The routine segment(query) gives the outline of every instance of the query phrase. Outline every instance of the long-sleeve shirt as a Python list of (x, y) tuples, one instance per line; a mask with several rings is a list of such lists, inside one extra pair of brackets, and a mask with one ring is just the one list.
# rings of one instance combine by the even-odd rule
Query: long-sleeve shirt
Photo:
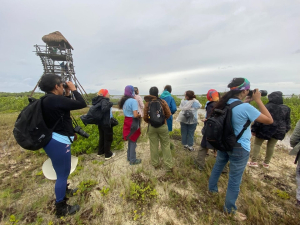
[(72, 120), (70, 116), (70, 110), (75, 110), (83, 108), (87, 106), (85, 101), (82, 97), (78, 91), (73, 91), (76, 100), (71, 99), (69, 96), (56, 95), (52, 93), (48, 93), (46, 98), (42, 102), (42, 107), (43, 115), (46, 125), (51, 129), (57, 121), (60, 120), (62, 115), (63, 117), (62, 121), (58, 123), (54, 130), (56, 133), (67, 136), (74, 136), (74, 133), (72, 124)]
[(137, 100), (138, 104), (138, 112), (141, 116), (142, 118), (144, 114), (143, 112), (144, 108), (143, 98), (142, 100), (141, 96), (137, 95), (136, 94), (134, 98)]

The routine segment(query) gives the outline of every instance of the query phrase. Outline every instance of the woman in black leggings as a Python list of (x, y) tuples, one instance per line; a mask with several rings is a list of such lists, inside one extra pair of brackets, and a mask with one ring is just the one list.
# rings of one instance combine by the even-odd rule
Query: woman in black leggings
[[(80, 94), (76, 89), (75, 85), (71, 81), (66, 82), (66, 88), (63, 87), (63, 83), (60, 76), (52, 74), (42, 76), (39, 87), (42, 91), (46, 92), (46, 96), (42, 102), (42, 106), (43, 116), (46, 124), (50, 129), (58, 121), (57, 125), (56, 125), (52, 134), (52, 138), (48, 144), (44, 148), (45, 151), (50, 158), (57, 176), (55, 187), (56, 203), (55, 202), (57, 218), (63, 216), (76, 213), (79, 209), (78, 205), (71, 206), (66, 203), (66, 191), (68, 190), (67, 185), (67, 179), (70, 173), (71, 165), (71, 140), (74, 141), (74, 132), (70, 115), (70, 110), (80, 109), (86, 107), (86, 103)], [(72, 91), (76, 100), (71, 99), (70, 91)]]

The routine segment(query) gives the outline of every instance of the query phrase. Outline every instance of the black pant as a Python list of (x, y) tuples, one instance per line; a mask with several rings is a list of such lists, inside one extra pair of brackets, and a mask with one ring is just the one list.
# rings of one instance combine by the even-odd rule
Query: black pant
[(113, 128), (108, 126), (104, 126), (98, 125), (99, 135), (99, 146), (98, 155), (105, 154), (105, 156), (106, 158), (111, 157), (113, 153), (110, 150), (113, 139)]

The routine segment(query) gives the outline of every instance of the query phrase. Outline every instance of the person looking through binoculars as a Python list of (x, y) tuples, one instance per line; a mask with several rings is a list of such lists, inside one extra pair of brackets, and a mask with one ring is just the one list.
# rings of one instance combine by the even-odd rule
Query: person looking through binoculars
[[(57, 176), (55, 187), (56, 202), (55, 203), (57, 218), (69, 214), (73, 214), (78, 211), (80, 207), (77, 205), (71, 206), (66, 203), (66, 192), (71, 192), (73, 191), (67, 188), (67, 179), (70, 173), (71, 165), (71, 145), (74, 139), (75, 133), (72, 124), (72, 120), (70, 116), (70, 110), (75, 110), (83, 108), (87, 106), (85, 101), (78, 91), (77, 91), (75, 86), (71, 81), (63, 82), (60, 76), (53, 74), (47, 74), (42, 76), (39, 87), (42, 91), (46, 92), (46, 96), (42, 102), (42, 110), (45, 123), (50, 129), (55, 124), (50, 142), (43, 148), (51, 160)], [(71, 99), (71, 90), (75, 98), (76, 99)]]

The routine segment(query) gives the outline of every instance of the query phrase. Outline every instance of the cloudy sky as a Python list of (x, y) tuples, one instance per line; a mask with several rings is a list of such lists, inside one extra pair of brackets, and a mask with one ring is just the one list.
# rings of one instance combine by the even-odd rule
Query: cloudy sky
[(102, 88), (107, 88), (111, 94), (122, 94), (125, 86), (130, 84), (139, 87), (141, 94), (147, 94), (150, 86), (157, 86), (161, 92), (166, 83), (172, 85), (174, 94), (182, 94), (187, 90), (193, 90), (199, 95), (212, 88), (222, 91), (229, 90), (225, 87), (233, 77), (246, 77), (251, 83), (252, 88), (266, 89), (270, 92), (280, 90), (285, 94), (300, 93), (300, 2), (296, 0), (288, 0), (216, 1), (195, 1), (167, 0), (151, 1), (147, 0), (101, 1), (57, 0), (47, 1), (38, 0), (18, 1), (0, 0), (1, 5), (0, 10), (0, 92), (19, 92), (32, 90), (43, 72), (43, 68), (39, 58), (33, 53), (35, 44), (44, 44), (41, 39), (43, 35), (59, 30), (68, 40), (74, 48), (73, 55), (75, 69), (77, 77), (87, 92), (95, 92)]

